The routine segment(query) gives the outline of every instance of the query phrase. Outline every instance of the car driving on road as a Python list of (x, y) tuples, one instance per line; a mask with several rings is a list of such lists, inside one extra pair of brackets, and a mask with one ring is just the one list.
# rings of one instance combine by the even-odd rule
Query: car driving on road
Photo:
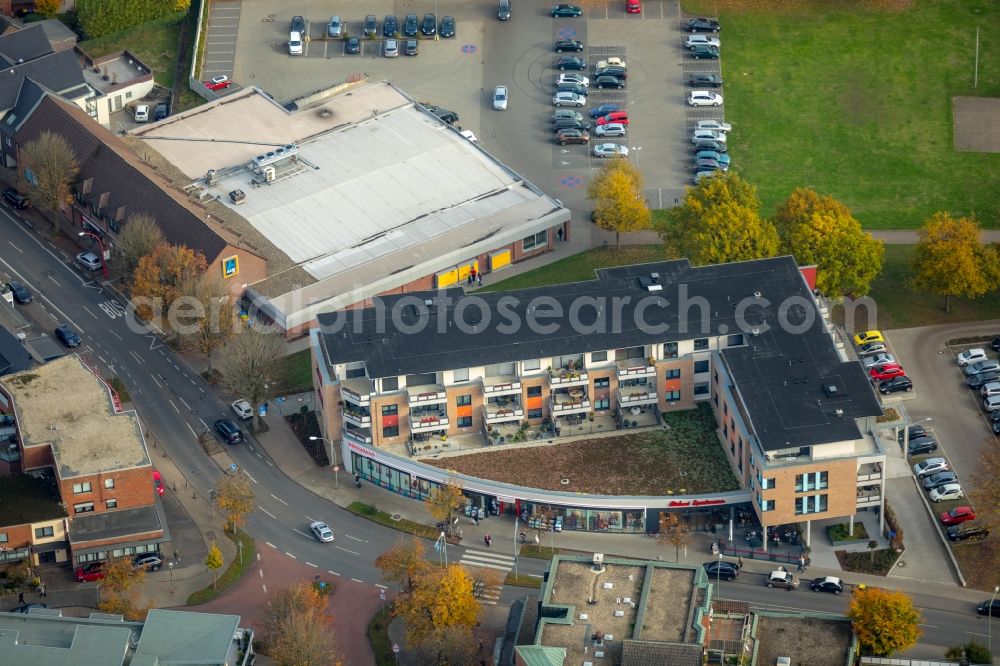
[(831, 576), (827, 576), (814, 579), (809, 586), (812, 591), (819, 592), (825, 592), (832, 593), (839, 596), (844, 590), (844, 585), (840, 578)]
[(334, 534), (327, 524), (321, 521), (315, 521), (310, 524), (310, 529), (319, 541), (324, 542), (331, 542), (335, 540)]

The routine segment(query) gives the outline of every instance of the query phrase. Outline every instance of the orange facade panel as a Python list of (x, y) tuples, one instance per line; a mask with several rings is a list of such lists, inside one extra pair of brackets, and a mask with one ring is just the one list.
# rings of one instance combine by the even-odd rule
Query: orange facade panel
[(539, 397), (531, 397), (527, 398), (526, 405), (528, 410), (541, 409), (543, 405), (542, 397), (538, 396)]

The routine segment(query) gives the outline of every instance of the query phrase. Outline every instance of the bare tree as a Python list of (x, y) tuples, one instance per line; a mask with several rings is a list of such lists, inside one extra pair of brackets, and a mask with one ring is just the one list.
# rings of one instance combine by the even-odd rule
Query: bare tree
[(236, 315), (231, 293), (221, 277), (213, 273), (208, 273), (192, 285), (186, 294), (185, 301), (192, 306), (197, 306), (197, 312), (193, 311), (190, 316), (180, 315), (186, 320), (178, 329), (184, 331), (183, 338), (206, 357), (208, 377), (211, 381), (213, 353), (229, 341), (235, 332)]
[(117, 240), (117, 257), (113, 265), (117, 276), (130, 282), (141, 258), (150, 254), (159, 245), (164, 241), (161, 231), (153, 215), (145, 213), (137, 213), (129, 216)]
[(19, 181), (22, 188), (30, 192), (34, 205), (50, 213), (56, 235), (62, 231), (61, 209), (72, 201), (71, 185), (79, 170), (75, 154), (69, 144), (61, 135), (45, 130), (38, 137), (21, 148), (18, 156), (22, 167)]
[(668, 513), (661, 522), (658, 540), (662, 545), (672, 545), (675, 549), (675, 562), (679, 562), (679, 552), (681, 547), (685, 547), (690, 544), (691, 540), (690, 530), (687, 523), (681, 519), (679, 515), (675, 513)]
[(274, 331), (259, 331), (255, 328), (249, 328), (233, 338), (225, 348), (222, 362), (223, 382), (229, 389), (250, 402), (254, 413), (252, 424), (257, 428), (262, 427), (258, 409), (259, 405), (273, 395), (274, 379), (285, 351), (283, 339)]
[(270, 598), (265, 612), (264, 633), (272, 657), (279, 666), (336, 666), (343, 663), (338, 656), (339, 652), (332, 627), (333, 619), (327, 612), (328, 600), (307, 582), (301, 581), (292, 586), (276, 592)]

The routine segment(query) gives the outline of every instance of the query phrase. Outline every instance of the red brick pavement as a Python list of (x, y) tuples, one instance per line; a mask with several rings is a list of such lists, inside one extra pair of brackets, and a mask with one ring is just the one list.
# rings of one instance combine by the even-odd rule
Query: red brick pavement
[[(334, 591), (330, 598), (329, 611), (333, 618), (333, 628), (345, 664), (352, 666), (374, 666), (375, 662), (367, 636), (368, 623), (380, 607), (379, 588), (332, 575), (323, 570), (311, 567), (285, 555), (259, 542), (255, 542), (261, 560), (254, 563), (241, 581), (211, 602), (198, 606), (183, 608), (185, 610), (236, 614), (241, 616), (243, 626), (252, 626), (257, 633), (261, 630), (268, 594), (302, 580), (314, 581), (317, 574), (325, 581), (333, 583)], [(393, 594), (387, 590), (387, 596), (390, 600)]]

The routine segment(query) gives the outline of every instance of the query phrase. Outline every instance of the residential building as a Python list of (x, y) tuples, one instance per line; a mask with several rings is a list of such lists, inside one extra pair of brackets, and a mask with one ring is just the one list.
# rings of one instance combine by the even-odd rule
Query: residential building
[(281, 106), (257, 88), (248, 88), (132, 132), (148, 153), (160, 153), (164, 169), (178, 169), (185, 179), (176, 181), (194, 195), (226, 206), (226, 225), (252, 241), (268, 260), (269, 275), (247, 281), (246, 302), (253, 314), (275, 324), (291, 336), (305, 333), (320, 312), (363, 305), (378, 295), (442, 288), (467, 281), (469, 274), (494, 273), (512, 264), (542, 255), (570, 236), (569, 211), (525, 179), (390, 84), (359, 82), (334, 87)]
[[(0, 378), (0, 409), (5, 422), (15, 427), (18, 450), (5, 452), (4, 464), (12, 474), (27, 474), (44, 481), (62, 509), (58, 513), (44, 507), (21, 512), (32, 518), (6, 524), (17, 517), (6, 512), (0, 519), (0, 531), (7, 532), (8, 547), (21, 551), (29, 548), (32, 563), (59, 562), (80, 563), (157, 550), (161, 542), (169, 540), (164, 511), (153, 488), (153, 468), (136, 413), (122, 410), (116, 393), (76, 356), (67, 356), (22, 372)], [(38, 512), (49, 518), (51, 523), (41, 527)]]
[[(742, 497), (620, 498), (612, 505), (597, 496), (569, 503), (603, 510), (578, 520), (576, 509), (563, 512), (567, 529), (602, 529), (608, 507), (628, 509), (610, 518), (618, 528), (658, 529), (654, 509), (709, 513), (709, 523), (726, 522), (711, 515), (715, 508), (730, 508), (729, 522), (753, 519), (766, 527), (836, 517), (853, 518), (857, 511), (882, 506), (885, 458), (872, 431), (881, 407), (859, 363), (847, 360), (806, 277), (790, 256), (721, 265), (693, 267), (685, 260), (598, 270), (596, 279), (571, 284), (463, 297), (462, 289), (385, 297), (364, 310), (320, 314), (312, 339), (314, 378), (321, 429), (351, 470), (393, 491), (423, 498), (442, 477), (415, 459), (445, 452), (454, 444), (473, 451), (518, 442), (527, 431), (535, 440), (656, 425), (664, 412), (709, 405), (717, 418), (719, 440), (744, 490)], [(522, 513), (522, 501), (538, 502), (537, 489), (492, 487), (481, 502)]]
[(60, 610), (35, 608), (26, 613), (0, 613), (0, 652), (10, 663), (22, 666), (58, 666), (66, 664), (90, 664), (104, 666), (149, 666), (172, 664), (184, 664), (192, 666), (248, 666), (254, 663), (254, 629), (240, 627), (241, 616), (156, 609), (151, 609), (143, 622), (126, 621), (120, 616), (94, 612), (88, 617), (63, 616)]

